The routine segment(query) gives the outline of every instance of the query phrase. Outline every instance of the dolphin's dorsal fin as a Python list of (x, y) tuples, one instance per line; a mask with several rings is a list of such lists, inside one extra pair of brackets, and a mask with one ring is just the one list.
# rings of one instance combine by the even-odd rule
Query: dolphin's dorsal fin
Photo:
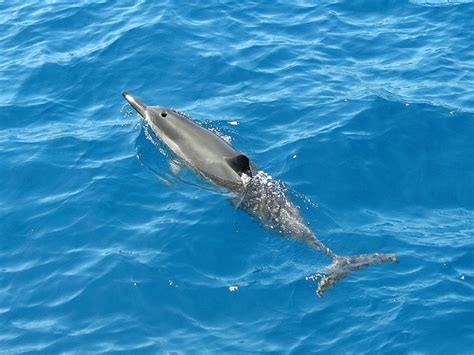
[(243, 172), (251, 177), (252, 176), (250, 166), (250, 161), (248, 157), (242, 154), (227, 158), (225, 158), (225, 159), (229, 165), (238, 175), (242, 175)]

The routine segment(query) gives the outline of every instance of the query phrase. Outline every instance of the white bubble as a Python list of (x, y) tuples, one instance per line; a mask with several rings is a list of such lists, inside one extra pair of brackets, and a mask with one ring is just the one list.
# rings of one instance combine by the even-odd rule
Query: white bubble
[(238, 291), (238, 286), (236, 285), (231, 285), (230, 287), (229, 285), (229, 290), (230, 292), (234, 292)]

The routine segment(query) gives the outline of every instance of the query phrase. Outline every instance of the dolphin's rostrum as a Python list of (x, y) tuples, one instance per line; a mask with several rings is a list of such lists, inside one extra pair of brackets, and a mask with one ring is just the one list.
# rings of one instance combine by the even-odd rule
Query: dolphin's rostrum
[(322, 243), (308, 227), (301, 215), (299, 210), (286, 195), (280, 184), (265, 173), (257, 170), (256, 166), (243, 154), (231, 146), (219, 136), (197, 124), (187, 117), (171, 109), (157, 106), (148, 106), (130, 94), (124, 91), (123, 96), (126, 100), (143, 118), (152, 129), (158, 138), (200, 175), (218, 185), (223, 187), (236, 194), (236, 205), (240, 208), (257, 217), (263, 225), (286, 236), (299, 240), (330, 257), (333, 261), (331, 265), (320, 272), (321, 278), (316, 292), (318, 296), (322, 296), (328, 288), (334, 285), (339, 280), (346, 277), (353, 271), (372, 265), (390, 262), (398, 263), (395, 255), (377, 254), (369, 254), (345, 257), (336, 254)]

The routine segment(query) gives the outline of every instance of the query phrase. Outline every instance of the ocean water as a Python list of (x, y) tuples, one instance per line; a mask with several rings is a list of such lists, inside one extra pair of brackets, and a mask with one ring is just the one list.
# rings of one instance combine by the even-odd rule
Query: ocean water
[[(474, 2), (449, 0), (379, 1), (212, 2), (171, 0), (151, 2), (61, 1), (1, 2), (0, 12), (0, 352), (57, 352), (196, 353), (388, 353), (465, 354), (474, 352), (474, 34)], [(227, 138), (273, 178), (286, 183), (312, 229), (324, 243), (341, 255), (380, 252), (397, 254), (400, 264), (375, 266), (355, 273), (319, 298), (315, 295), (316, 283), (306, 278), (329, 264), (331, 260), (299, 243), (277, 236), (231, 205), (228, 194), (199, 179), (158, 143), (120, 95), (126, 89), (148, 103), (177, 108)]]

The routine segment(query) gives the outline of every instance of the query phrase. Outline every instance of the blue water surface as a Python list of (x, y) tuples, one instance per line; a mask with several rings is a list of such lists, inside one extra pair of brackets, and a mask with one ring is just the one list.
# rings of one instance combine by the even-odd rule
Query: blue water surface
[[(142, 2), (75, 1), (0, 2), (0, 353), (15, 352), (240, 353), (391, 353), (472, 354), (474, 343), (474, 2), (444, 0), (215, 2), (170, 0)], [(331, 263), (327, 257), (269, 231), (230, 203), (228, 194), (194, 176), (153, 137), (120, 95), (126, 89), (146, 102), (179, 109), (229, 140), (274, 178), (286, 183), (312, 229), (324, 243), (341, 255), (380, 252), (397, 254), (401, 264), (379, 265), (355, 273), (318, 299), (315, 281), (305, 279)]]

